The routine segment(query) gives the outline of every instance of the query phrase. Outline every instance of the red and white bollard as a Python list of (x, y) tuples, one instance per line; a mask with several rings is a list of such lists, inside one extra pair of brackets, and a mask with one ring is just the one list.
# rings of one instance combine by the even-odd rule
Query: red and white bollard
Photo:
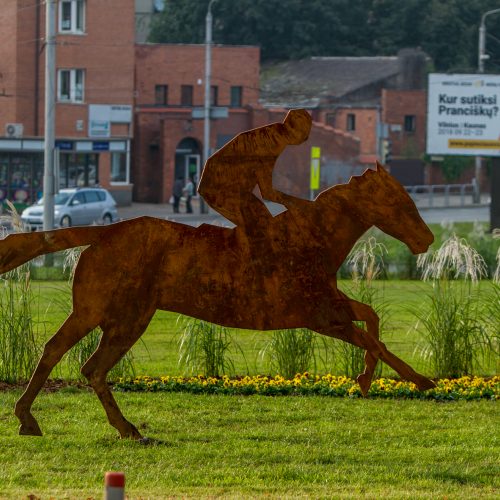
[(122, 472), (105, 472), (105, 500), (124, 500), (125, 496), (125, 474)]

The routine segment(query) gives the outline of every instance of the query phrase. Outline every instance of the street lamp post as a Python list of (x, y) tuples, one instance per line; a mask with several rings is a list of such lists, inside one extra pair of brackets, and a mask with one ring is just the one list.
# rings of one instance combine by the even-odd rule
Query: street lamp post
[[(482, 16), (479, 29), (478, 50), (478, 71), (480, 74), (484, 73), (484, 61), (490, 58), (486, 51), (486, 28), (485, 23), (486, 17), (492, 14), (500, 12), (500, 8), (485, 12)], [(481, 165), (482, 161), (480, 156), (475, 156), (475, 177), (476, 185), (474, 199), (475, 203), (480, 203), (480, 187)]]
[(490, 58), (485, 52), (486, 42), (485, 40), (486, 36), (486, 32), (485, 21), (486, 17), (492, 14), (500, 12), (500, 8), (488, 11), (482, 15), (481, 21), (479, 29), (478, 57), (478, 73), (484, 73), (484, 61)]
[[(204, 107), (204, 133), (203, 156), (203, 164), (205, 164), (210, 154), (210, 109), (211, 105), (210, 101), (211, 93), (211, 56), (212, 34), (212, 27), (213, 19), (211, 9), (213, 3), (217, 0), (210, 0), (207, 10), (205, 32), (205, 84)], [(200, 213), (206, 213), (208, 211), (203, 199), (201, 197), (200, 202)]]

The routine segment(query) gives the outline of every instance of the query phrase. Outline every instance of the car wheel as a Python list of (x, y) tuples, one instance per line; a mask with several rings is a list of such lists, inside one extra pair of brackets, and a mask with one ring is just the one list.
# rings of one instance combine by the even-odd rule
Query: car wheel
[(65, 227), (71, 227), (71, 219), (68, 215), (64, 215), (66, 216), (63, 216), (60, 222), (60, 226), (64, 228)]
[(110, 224), (113, 222), (111, 214), (107, 213), (103, 216), (103, 222), (105, 225)]

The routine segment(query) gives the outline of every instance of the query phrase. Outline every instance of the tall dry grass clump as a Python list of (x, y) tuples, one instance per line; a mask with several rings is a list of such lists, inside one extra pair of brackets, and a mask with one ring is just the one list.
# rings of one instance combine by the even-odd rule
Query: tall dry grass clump
[(416, 328), (422, 335), (426, 342), (422, 349), (423, 356), (430, 361), (434, 377), (458, 377), (471, 374), (476, 370), (481, 370), (484, 362), (491, 353), (494, 346), (494, 341), (483, 320), (484, 310), (481, 304), (478, 282), (488, 274), (484, 260), (478, 252), (468, 244), (466, 240), (453, 235), (446, 240), (436, 252), (420, 255), (417, 264), (422, 271), (422, 279), (432, 282), (432, 290), (429, 294), (429, 305), (417, 312), (418, 321)]

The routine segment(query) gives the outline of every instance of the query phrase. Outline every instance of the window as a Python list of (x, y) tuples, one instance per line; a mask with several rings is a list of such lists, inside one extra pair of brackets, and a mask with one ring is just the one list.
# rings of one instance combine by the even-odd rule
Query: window
[(114, 184), (128, 183), (128, 176), (127, 153), (121, 153), (116, 152), (111, 154), (111, 183)]
[(191, 85), (182, 85), (181, 88), (181, 105), (184, 106), (192, 106), (193, 104), (193, 86)]
[(155, 105), (167, 105), (168, 101), (168, 86), (166, 85), (156, 85), (155, 88)]
[(327, 125), (332, 127), (335, 128), (335, 122), (336, 124), (335, 117), (335, 113), (327, 113), (326, 116), (326, 123)]
[(416, 128), (416, 116), (414, 115), (405, 115), (404, 120), (404, 131), (407, 132), (415, 132)]
[(355, 114), (349, 113), (348, 115), (347, 113), (346, 130), (348, 131), (352, 131), (356, 130), (356, 119), (355, 121), (356, 116)]
[(80, 69), (66, 69), (58, 71), (58, 101), (63, 102), (68, 102), (81, 103), (84, 99), (84, 70)]
[(62, 0), (59, 4), (59, 32), (64, 33), (84, 33), (85, 0)]
[(88, 203), (96, 203), (100, 201), (98, 196), (97, 191), (92, 191), (90, 190), (85, 192), (85, 196), (87, 204)]
[(233, 86), (231, 87), (230, 102), (230, 107), (241, 107), (242, 105), (242, 87), (240, 86)]
[(210, 105), (213, 106), (217, 106), (218, 104), (218, 86), (211, 86), (210, 99)]

